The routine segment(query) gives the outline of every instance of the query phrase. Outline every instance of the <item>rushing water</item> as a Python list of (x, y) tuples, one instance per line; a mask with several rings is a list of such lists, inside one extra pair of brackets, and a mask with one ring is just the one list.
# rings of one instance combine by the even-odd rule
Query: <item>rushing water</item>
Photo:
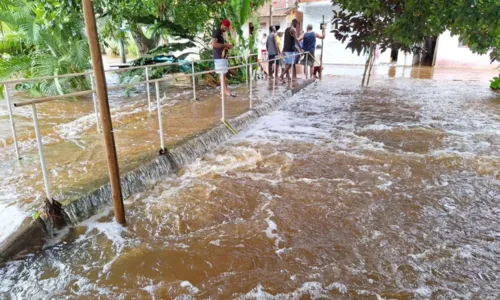
[[(96, 121), (91, 97), (43, 103), (37, 106), (49, 174), (49, 179), (54, 197), (61, 202), (80, 197), (104, 184), (107, 180), (106, 156), (101, 154), (105, 152), (102, 135), (97, 133)], [(44, 188), (36, 142), (34, 136), (30, 107), (21, 107), (14, 110), (22, 160), (16, 161), (6, 107), (0, 104), (0, 243), (40, 206), (45, 196)], [(131, 97), (125, 97), (123, 91), (114, 91), (110, 96), (110, 104), (120, 168), (123, 174), (151, 160), (158, 152), (160, 145), (156, 100), (153, 85), (151, 94), (152, 102), (151, 111), (149, 111), (144, 87), (133, 93)], [(188, 86), (176, 86), (184, 82), (171, 82), (160, 86), (161, 103), (163, 112), (163, 126), (166, 145), (170, 147), (191, 137), (220, 124), (221, 111), (220, 90), (198, 86), (197, 97), (203, 101), (193, 101), (192, 89), (187, 81)], [(241, 114), (249, 109), (249, 95), (247, 87), (243, 85), (232, 87), (239, 97), (226, 99), (226, 116), (230, 117)], [(253, 97), (254, 104), (259, 104), (264, 96), (270, 93), (267, 85), (254, 86)], [(21, 101), (26, 94), (14, 94), (13, 101)], [(281, 93), (285, 86), (277, 86), (277, 93)]]
[(451, 80), (445, 75), (439, 80), (376, 77), (370, 88), (360, 89), (358, 76), (330, 77), (293, 97), (285, 108), (261, 119), (217, 150), (162, 181), (149, 191), (134, 195), (126, 201), (128, 226), (123, 228), (112, 221), (111, 210), (70, 229), (64, 240), (55, 241), (42, 251), (0, 269), (0, 298), (112, 298), (119, 299), (152, 298), (162, 299), (219, 298), (338, 299), (498, 299), (500, 295), (500, 104), (496, 95), (488, 90), (484, 80), (466, 76), (464, 81)]

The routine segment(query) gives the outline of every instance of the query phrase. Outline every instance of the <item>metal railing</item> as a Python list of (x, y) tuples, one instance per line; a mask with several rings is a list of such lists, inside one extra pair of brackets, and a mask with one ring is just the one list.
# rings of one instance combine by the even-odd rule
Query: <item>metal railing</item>
[[(227, 123), (225, 116), (225, 100), (224, 81), (225, 71), (242, 68), (245, 68), (246, 80), (249, 85), (249, 109), (253, 109), (253, 83), (254, 73), (249, 74), (249, 69), (252, 70), (254, 65), (272, 62), (276, 62), (285, 58), (280, 57), (270, 60), (270, 59), (248, 63), (249, 58), (259, 54), (251, 54), (247, 56), (236, 56), (230, 58), (245, 58), (245, 64), (229, 67), (224, 71), (210, 70), (194, 73), (194, 66), (195, 62), (214, 61), (212, 60), (192, 61), (192, 74), (180, 74), (169, 77), (164, 77), (157, 79), (149, 79), (149, 68), (153, 68), (172, 65), (182, 65), (187, 63), (165, 63), (146, 66), (140, 66), (117, 69), (105, 70), (105, 73), (118, 71), (123, 72), (138, 69), (144, 69), (146, 80), (109, 87), (107, 91), (117, 90), (129, 87), (144, 85), (146, 86), (148, 102), (148, 110), (151, 111), (150, 84), (154, 84), (155, 88), (161, 150), (165, 150), (165, 144), (160, 91), (159, 86), (160, 82), (163, 82), (177, 78), (187, 78), (192, 77), (193, 93), (193, 99), (196, 99), (196, 76), (212, 73), (219, 73), (221, 86), (221, 103), (222, 101), (221, 121), (229, 127), (232, 131), (236, 133), (234, 129)], [(76, 92), (63, 95), (53, 96), (18, 102), (13, 103), (14, 107), (19, 107), (31, 105), (33, 122), (43, 176), (46, 195), (48, 199), (52, 199), (50, 183), (38, 118), (36, 105), (42, 103), (70, 97), (86, 96), (92, 94), (93, 104), (96, 117), (96, 123), (99, 131), (99, 114), (97, 106), (97, 101), (94, 78), (91, 72), (69, 74), (36, 78), (13, 80), (1, 82), (5, 87), (6, 100), (17, 159), (21, 159), (18, 142), (12, 107), (12, 103), (9, 94), (9, 85), (12, 84), (59, 78), (63, 78), (83, 76), (90, 76), (91, 90)], [(276, 82), (277, 78), (274, 76), (272, 95), (275, 95)], [(297, 53), (291, 56), (293, 60), (292, 69), (295, 64), (295, 56), (303, 54)], [(307, 63), (309, 55), (306, 55), (306, 67)]]

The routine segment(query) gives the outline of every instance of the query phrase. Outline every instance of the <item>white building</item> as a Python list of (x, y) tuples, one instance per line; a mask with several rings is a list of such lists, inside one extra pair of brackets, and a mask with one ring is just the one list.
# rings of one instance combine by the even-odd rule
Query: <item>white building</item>
[[(323, 17), (327, 26), (327, 36), (324, 41), (324, 53), (323, 62), (327, 64), (347, 64), (364, 65), (367, 59), (367, 54), (359, 55), (348, 50), (345, 45), (335, 39), (331, 32), (332, 28), (331, 22), (334, 8), (330, 0), (298, 0), (298, 11), (296, 7), (296, 0), (273, 0), (273, 25), (278, 26), (283, 30), (288, 27), (293, 19), (297, 18), (301, 24), (302, 30), (309, 24), (313, 25), (313, 30), (319, 32)], [(444, 67), (479, 67), (494, 68), (489, 61), (489, 55), (478, 55), (471, 52), (469, 48), (460, 44), (458, 36), (453, 37), (447, 31), (436, 38), (429, 38), (423, 46), (428, 50), (428, 54), (415, 55), (396, 50), (392, 51), (388, 50), (381, 54), (377, 49), (375, 64), (391, 64), (411, 66), (417, 64)], [(260, 39), (263, 33), (268, 33), (270, 24), (269, 11), (269, 6), (265, 4), (253, 21), (260, 24), (252, 24)], [(246, 37), (249, 33), (250, 21), (242, 27)]]
[[(303, 1), (299, 1), (299, 9), (303, 14), (303, 28), (305, 29), (308, 24), (312, 24), (314, 31), (320, 32), (320, 25), (324, 19), (327, 26), (327, 35), (324, 41), (324, 53), (323, 62), (327, 64), (354, 64), (365, 65), (367, 58), (367, 54), (358, 55), (357, 53), (352, 53), (351, 50), (346, 49), (346, 45), (336, 40), (332, 33), (329, 33), (332, 29), (331, 21), (333, 17), (333, 11), (335, 8), (330, 1), (316, 0), (305, 0)], [(406, 65), (411, 65), (413, 60), (413, 55), (409, 54), (405, 56), (402, 50), (397, 53), (397, 65), (404, 65), (406, 59)], [(376, 64), (386, 63), (387, 64), (391, 63), (391, 51), (386, 51), (385, 53), (376, 53)]]
[(435, 66), (442, 67), (454, 67), (458, 66), (463, 67), (490, 68), (496, 67), (490, 63), (490, 58), (488, 54), (482, 55), (475, 54), (465, 45), (461, 43), (458, 36), (451, 36), (451, 32), (447, 31), (439, 36), (437, 44), (438, 44), (435, 62)]

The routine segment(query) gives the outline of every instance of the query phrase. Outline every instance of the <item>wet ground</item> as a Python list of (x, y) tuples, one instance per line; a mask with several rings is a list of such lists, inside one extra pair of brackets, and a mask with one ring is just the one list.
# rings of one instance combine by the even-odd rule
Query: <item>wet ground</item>
[[(0, 298), (108, 298), (125, 299), (146, 298), (169, 299), (211, 298), (344, 299), (499, 299), (500, 226), (500, 96), (488, 90), (488, 80), (494, 72), (453, 69), (395, 69), (378, 67), (370, 88), (359, 88), (361, 67), (332, 67), (326, 70), (334, 75), (294, 96), (285, 108), (265, 117), (209, 155), (159, 183), (150, 191), (135, 195), (126, 201), (128, 226), (123, 228), (113, 222), (110, 210), (69, 230), (68, 236), (22, 261), (12, 262), (0, 270)], [(151, 151), (155, 149), (157, 135), (152, 133)], [(123, 117), (123, 124), (131, 124), (130, 117)], [(101, 155), (96, 150), (92, 161)]]

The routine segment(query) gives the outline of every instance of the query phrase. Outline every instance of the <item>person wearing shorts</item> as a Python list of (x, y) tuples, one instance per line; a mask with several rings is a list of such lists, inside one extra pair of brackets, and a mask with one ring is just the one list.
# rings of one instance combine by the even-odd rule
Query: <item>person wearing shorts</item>
[(268, 64), (268, 70), (270, 78), (274, 78), (274, 76), (278, 77), (278, 69), (277, 60), (276, 62), (276, 66), (274, 72), (273, 71), (273, 67), (275, 64), (274, 58), (275, 60), (280, 54), (280, 52), (276, 37), (276, 29), (273, 25), (270, 28), (270, 33), (268, 37), (266, 42), (266, 46), (268, 54), (269, 63)]
[(291, 26), (286, 29), (284, 35), (285, 37), (284, 42), (284, 46), (283, 50), (284, 56), (285, 69), (281, 75), (280, 79), (283, 83), (285, 74), (287, 75), (287, 79), (291, 80), (290, 75), (290, 70), (293, 64), (295, 66), (295, 60), (298, 55), (296, 49), (296, 45), (300, 45), (299, 46), (300, 51), (302, 51), (299, 40), (298, 40), (296, 28), (299, 23), (297, 19), (293, 19), (291, 25)]
[(322, 25), (322, 34), (318, 34), (313, 31), (313, 27), (310, 23), (307, 27), (307, 32), (303, 33), (298, 39), (303, 42), (303, 49), (306, 54), (302, 62), (304, 65), (304, 71), (307, 79), (309, 77), (308, 74), (314, 74), (314, 66), (316, 46), (316, 38), (324, 39), (326, 34), (324, 25)]
[[(218, 72), (227, 73), (228, 63), (227, 57), (228, 55), (228, 51), (233, 47), (231, 43), (226, 43), (223, 34), (228, 31), (231, 27), (231, 22), (226, 19), (221, 21), (220, 27), (214, 30), (212, 36), (213, 58), (214, 56), (215, 71)], [(227, 74), (223, 78), (223, 82), (224, 92), (226, 96), (236, 96), (229, 91), (228, 85)]]

